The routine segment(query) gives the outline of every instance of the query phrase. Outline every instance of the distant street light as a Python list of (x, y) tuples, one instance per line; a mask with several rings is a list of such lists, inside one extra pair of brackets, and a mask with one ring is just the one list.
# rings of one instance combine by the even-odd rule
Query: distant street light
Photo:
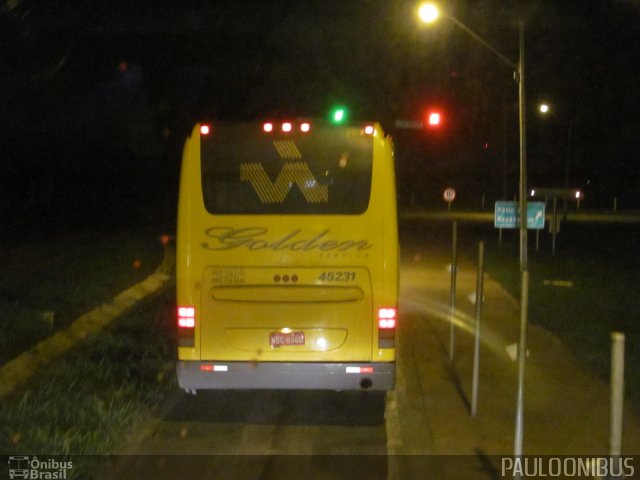
[[(519, 102), (520, 164), (519, 198), (520, 220), (519, 226), (520, 234), (521, 301), (521, 310), (520, 335), (518, 349), (518, 381), (514, 451), (515, 456), (522, 456), (523, 429), (524, 370), (525, 366), (526, 339), (528, 300), (527, 232), (527, 187), (526, 154), (525, 89), (525, 63), (524, 24), (521, 19), (519, 23), (519, 59), (516, 64), (452, 15), (446, 14), (445, 16), (457, 26), (490, 51), (500, 60), (515, 71), (518, 84)], [(421, 20), (427, 23), (432, 22), (439, 17), (433, 11), (438, 12), (437, 6), (433, 3), (421, 4), (418, 10)]]
[(549, 105), (545, 103), (541, 103), (538, 108), (540, 113), (545, 114), (549, 113), (550, 109)]

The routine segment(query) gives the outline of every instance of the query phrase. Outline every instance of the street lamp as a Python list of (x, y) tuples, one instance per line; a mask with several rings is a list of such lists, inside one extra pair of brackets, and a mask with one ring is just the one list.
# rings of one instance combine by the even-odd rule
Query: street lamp
[[(519, 58), (516, 64), (451, 14), (444, 14), (448, 19), (491, 52), (502, 62), (515, 71), (518, 84), (519, 100), (519, 121), (520, 163), (519, 198), (520, 220), (519, 226), (520, 232), (521, 303), (520, 308), (520, 335), (518, 347), (518, 381), (514, 451), (515, 456), (522, 456), (523, 430), (524, 371), (525, 367), (526, 338), (528, 303), (527, 238), (527, 199), (526, 142), (525, 100), (525, 59), (524, 36), (524, 22), (520, 19), (519, 26)], [(440, 12), (434, 3), (421, 4), (418, 10), (421, 20), (428, 23), (435, 21), (439, 15), (433, 12)]]
[(431, 23), (437, 20), (439, 16), (439, 10), (435, 4), (431, 3), (425, 3), (420, 6), (418, 10), (418, 14), (421, 20), (426, 23)]

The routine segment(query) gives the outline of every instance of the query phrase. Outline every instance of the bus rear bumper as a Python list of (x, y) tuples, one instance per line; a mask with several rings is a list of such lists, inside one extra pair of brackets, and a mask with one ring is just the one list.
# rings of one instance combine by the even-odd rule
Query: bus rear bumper
[(303, 362), (290, 363), (284, 362), (231, 362), (201, 361), (177, 361), (177, 376), (180, 387), (192, 393), (202, 389), (304, 389), (333, 390), (393, 390), (395, 383), (395, 363), (325, 363)]

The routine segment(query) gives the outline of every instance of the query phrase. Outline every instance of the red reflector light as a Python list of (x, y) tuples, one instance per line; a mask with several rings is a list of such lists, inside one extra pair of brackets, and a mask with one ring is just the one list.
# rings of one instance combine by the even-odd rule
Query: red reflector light
[(273, 124), (270, 122), (265, 122), (263, 125), (263, 131), (268, 133), (273, 131)]
[(207, 124), (202, 124), (200, 127), (200, 134), (203, 135), (207, 135), (211, 133), (211, 126)]
[(182, 328), (195, 328), (195, 307), (178, 307), (178, 326)]
[(397, 321), (397, 312), (396, 308), (388, 307), (378, 308), (378, 325), (379, 329), (395, 329)]
[(440, 126), (441, 122), (441, 114), (437, 112), (430, 112), (428, 115), (428, 124), (431, 128), (436, 127)]
[(227, 372), (228, 370), (228, 366), (226, 365), (203, 364), (202, 364), (200, 366), (200, 371), (209, 372)]
[(281, 127), (283, 132), (291, 132), (292, 130), (292, 124), (289, 122), (284, 122)]
[(356, 366), (347, 366), (345, 370), (347, 374), (371, 374), (375, 371), (373, 366), (362, 366), (364, 367)]

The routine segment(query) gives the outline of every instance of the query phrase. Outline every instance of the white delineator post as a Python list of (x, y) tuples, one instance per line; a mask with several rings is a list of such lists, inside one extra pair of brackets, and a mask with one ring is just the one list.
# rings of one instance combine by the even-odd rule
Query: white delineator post
[(625, 334), (618, 332), (611, 332), (611, 339), (612, 346), (611, 357), (611, 390), (610, 423), (609, 450), (612, 457), (620, 456), (622, 453), (622, 435), (623, 415), (624, 393), (624, 366), (625, 344)]

